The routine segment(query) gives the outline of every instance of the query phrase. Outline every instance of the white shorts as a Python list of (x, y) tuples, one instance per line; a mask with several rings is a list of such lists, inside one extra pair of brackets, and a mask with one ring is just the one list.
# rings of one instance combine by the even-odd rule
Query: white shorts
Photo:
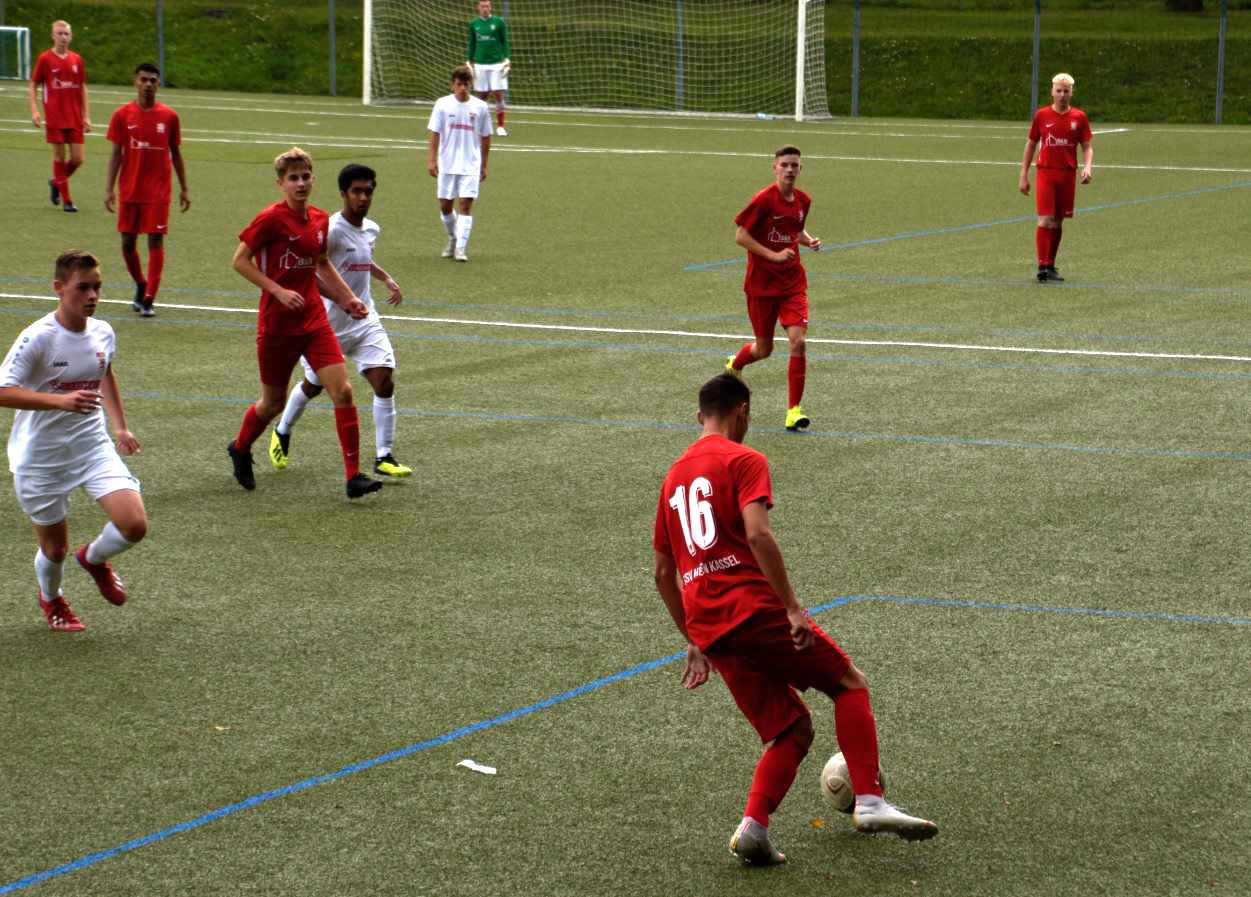
[[(354, 329), (345, 335), (337, 335), (341, 350), (346, 358), (355, 362), (359, 374), (370, 368), (388, 368), (394, 370), (396, 366), (394, 350), (387, 334), (380, 321), (368, 320), (365, 325)], [(320, 386), (321, 382), (307, 360), (301, 357), (305, 377), (311, 384)]]
[(92, 499), (97, 500), (116, 491), (127, 490), (140, 492), (140, 483), (131, 473), (115, 449), (111, 446), (78, 465), (71, 474), (57, 473), (38, 473), (14, 476), (15, 490), (19, 503), (32, 522), (41, 526), (50, 526), (68, 518), (70, 493), (79, 487), (84, 488)]
[(473, 90), (477, 93), (482, 93), (508, 90), (508, 76), (503, 72), (504, 63), (494, 64), (474, 64), (475, 77)]
[(437, 181), (437, 198), (443, 200), (462, 198), (477, 198), (479, 193), (480, 173), (469, 175), (453, 175), (440, 172)]

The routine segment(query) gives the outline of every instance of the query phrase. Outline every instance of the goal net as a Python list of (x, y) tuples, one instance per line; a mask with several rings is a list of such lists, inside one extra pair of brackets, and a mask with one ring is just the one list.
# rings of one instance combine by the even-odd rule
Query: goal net
[[(825, 0), (493, 0), (493, 12), (507, 24), (511, 67), (508, 100), (515, 106), (690, 113), (795, 115), (800, 118), (828, 117), (825, 77)], [(450, 71), (466, 61), (469, 21), (478, 13), (470, 0), (365, 0), (365, 103), (430, 101), (449, 93)]]

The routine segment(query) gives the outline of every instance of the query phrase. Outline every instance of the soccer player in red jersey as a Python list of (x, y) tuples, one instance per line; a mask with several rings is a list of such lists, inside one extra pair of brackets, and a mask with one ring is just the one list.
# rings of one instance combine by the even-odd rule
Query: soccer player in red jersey
[(91, 130), (86, 82), (86, 69), (82, 57), (69, 49), (73, 31), (67, 22), (58, 20), (51, 27), (53, 47), (39, 56), (33, 69), (28, 89), (31, 118), (35, 127), (45, 127), (46, 142), (52, 145), (53, 175), (49, 182), (51, 201), (54, 205), (61, 204), (65, 212), (78, 212), (69, 192), (69, 178), (83, 163), (83, 135)]
[[(191, 206), (184, 163), (180, 149), (180, 122), (176, 112), (155, 99), (161, 78), (159, 68), (151, 63), (142, 63), (135, 69), (135, 83), (139, 98), (118, 108), (111, 116), (107, 136), (114, 148), (108, 167), (105, 200), (106, 209), (113, 213), (118, 197), (114, 187), (120, 173), (120, 206), (117, 210), (123, 258), (136, 287), (132, 307), (146, 318), (155, 315), (154, 301), (159, 289), (165, 258), (164, 239), (168, 226), (171, 192), (171, 168), (177, 172), (180, 185), (180, 210), (185, 213)], [(136, 243), (138, 234), (146, 234), (149, 254), (146, 277), (142, 268)]]
[(744, 286), (749, 314), (755, 338), (727, 360), (726, 371), (737, 376), (746, 365), (771, 356), (776, 325), (780, 322), (788, 337), (790, 348), (788, 371), (788, 409), (785, 420), (786, 429), (794, 432), (809, 427), (810, 420), (801, 407), (806, 375), (806, 337), (809, 313), (806, 272), (799, 258), (799, 245), (818, 251), (822, 242), (804, 229), (812, 199), (794, 186), (802, 169), (801, 154), (798, 148), (788, 145), (775, 151), (773, 166), (776, 182), (756, 193), (747, 206), (736, 217), (736, 242), (748, 251)]
[(327, 256), (328, 215), (308, 202), (314, 182), (312, 158), (302, 149), (292, 148), (275, 158), (275, 168), (284, 199), (262, 210), (240, 234), (232, 264), (236, 272), (261, 289), (257, 336), (257, 352), (262, 390), (261, 398), (247, 409), (238, 436), (227, 445), (237, 483), (247, 490), (255, 489), (251, 446), (284, 407), (290, 375), (302, 355), (306, 359), (333, 401), (336, 428), (343, 454), (348, 498), (356, 498), (381, 489), (381, 483), (362, 474), (359, 465), (359, 419), (341, 350), (326, 315), (319, 287), (353, 319), (365, 318), (369, 308), (353, 294)]
[(747, 864), (770, 865), (786, 860), (769, 841), (768, 820), (785, 797), (814, 738), (810, 712), (799, 693), (812, 687), (833, 699), (837, 739), (848, 765), (856, 797), (853, 821), (861, 832), (891, 831), (908, 840), (923, 840), (938, 833), (935, 823), (908, 815), (884, 800), (880, 779), (877, 733), (865, 677), (837, 644), (813, 623), (796, 597), (769, 523), (768, 510), (773, 503), (767, 460), (761, 453), (742, 445), (750, 420), (750, 392), (741, 379), (725, 372), (705, 383), (699, 393), (699, 419), (704, 432), (668, 470), (658, 504), (653, 542), (655, 584), (674, 622), (688, 643), (682, 684), (692, 690), (707, 681), (711, 670), (717, 671), (766, 747), (756, 767), (743, 816), (730, 841), (730, 850)]
[(1059, 73), (1052, 79), (1053, 104), (1039, 109), (1034, 116), (1025, 148), (1019, 182), (1019, 192), (1028, 196), (1030, 191), (1029, 168), (1039, 145), (1036, 207), (1038, 218), (1036, 233), (1037, 279), (1039, 283), (1064, 281), (1054, 265), (1062, 237), (1063, 219), (1073, 217), (1077, 166), (1077, 148), (1081, 147), (1084, 158), (1079, 180), (1084, 184), (1091, 183), (1093, 158), (1092, 133), (1087, 117), (1083, 111), (1071, 105), (1074, 80), (1069, 74)]

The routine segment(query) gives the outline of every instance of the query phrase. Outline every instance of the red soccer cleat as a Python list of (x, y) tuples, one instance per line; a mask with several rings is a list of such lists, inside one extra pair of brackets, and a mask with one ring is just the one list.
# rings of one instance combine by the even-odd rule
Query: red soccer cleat
[(85, 626), (76, 615), (64, 596), (59, 596), (50, 601), (46, 601), (41, 591), (39, 597), (39, 605), (45, 616), (49, 627), (54, 631), (71, 632), (83, 631)]
[(98, 564), (87, 561), (87, 545), (82, 545), (75, 554), (76, 558), (81, 567), (92, 576), (102, 596), (111, 604), (120, 606), (126, 602), (127, 596), (124, 585), (108, 561)]

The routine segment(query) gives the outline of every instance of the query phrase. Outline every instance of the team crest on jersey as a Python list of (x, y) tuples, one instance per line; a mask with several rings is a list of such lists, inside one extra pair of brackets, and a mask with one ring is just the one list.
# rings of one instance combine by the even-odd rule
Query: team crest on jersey
[(1071, 121), (1070, 126), (1071, 130), (1076, 130), (1079, 124), (1075, 121)]
[(78, 74), (78, 66), (74, 63), (71, 67), (74, 74)]
[(798, 218), (801, 225), (804, 219), (804, 210), (801, 208), (798, 212)]
[(102, 373), (107, 367), (107, 357), (105, 352), (97, 352), (96, 355), (98, 363), (99, 369)]
[(156, 124), (156, 129), (157, 133), (164, 133), (166, 129), (165, 123), (161, 122)]

